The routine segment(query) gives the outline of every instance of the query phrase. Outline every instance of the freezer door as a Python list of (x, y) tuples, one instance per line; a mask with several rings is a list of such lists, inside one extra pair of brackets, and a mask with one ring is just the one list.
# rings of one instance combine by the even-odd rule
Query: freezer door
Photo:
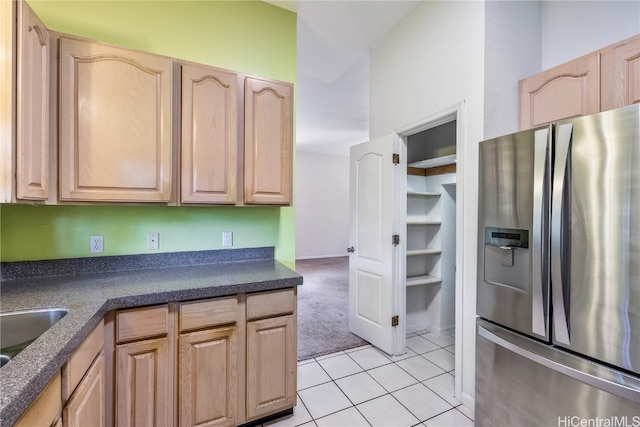
[(548, 231), (550, 179), (550, 127), (546, 127), (480, 142), (479, 212), (477, 314), (482, 317), (516, 330), (549, 341), (549, 280), (548, 263), (544, 262), (548, 254)]
[(553, 299), (554, 343), (577, 352), (640, 375), (640, 105), (629, 107), (558, 123), (556, 127), (556, 139), (551, 227), (551, 264)]
[(475, 425), (486, 427), (495, 426), (517, 426), (526, 427), (551, 426), (608, 425), (631, 426), (640, 424), (640, 380), (636, 378), (524, 337), (480, 320), (477, 327), (475, 415)]

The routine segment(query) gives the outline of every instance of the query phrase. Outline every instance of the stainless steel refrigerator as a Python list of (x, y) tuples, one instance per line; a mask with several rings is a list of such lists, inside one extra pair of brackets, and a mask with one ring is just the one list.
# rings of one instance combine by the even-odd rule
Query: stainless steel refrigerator
[(640, 426), (640, 104), (589, 116), (559, 121), (551, 125), (480, 142), (478, 270), (475, 416), (477, 426), (557, 426), (596, 425)]

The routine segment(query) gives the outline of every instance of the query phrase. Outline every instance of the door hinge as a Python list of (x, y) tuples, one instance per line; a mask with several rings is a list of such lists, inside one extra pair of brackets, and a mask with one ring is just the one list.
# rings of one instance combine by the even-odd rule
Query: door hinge
[(395, 246), (399, 245), (400, 241), (400, 236), (398, 234), (394, 234), (392, 237), (392, 244)]
[(395, 153), (394, 152), (392, 158), (393, 164), (395, 164), (396, 165), (400, 163), (400, 158), (399, 154)]
[(392, 317), (391, 322), (392, 327), (394, 327), (398, 326), (399, 322), (399, 316), (397, 315)]

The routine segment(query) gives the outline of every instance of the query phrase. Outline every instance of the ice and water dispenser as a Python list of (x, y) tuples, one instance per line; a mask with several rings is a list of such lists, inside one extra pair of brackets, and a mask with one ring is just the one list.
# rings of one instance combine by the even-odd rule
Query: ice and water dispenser
[(524, 229), (516, 229), (489, 227), (484, 227), (484, 281), (488, 283), (516, 288), (525, 291), (529, 291), (530, 265), (529, 231)]

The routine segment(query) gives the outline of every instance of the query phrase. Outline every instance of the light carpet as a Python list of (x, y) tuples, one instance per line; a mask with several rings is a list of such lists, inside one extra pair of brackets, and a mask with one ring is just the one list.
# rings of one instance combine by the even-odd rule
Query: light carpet
[(349, 257), (337, 257), (296, 261), (296, 271), (304, 277), (304, 284), (298, 287), (298, 360), (302, 360), (364, 345), (369, 343), (348, 331), (349, 306), (348, 273)]

